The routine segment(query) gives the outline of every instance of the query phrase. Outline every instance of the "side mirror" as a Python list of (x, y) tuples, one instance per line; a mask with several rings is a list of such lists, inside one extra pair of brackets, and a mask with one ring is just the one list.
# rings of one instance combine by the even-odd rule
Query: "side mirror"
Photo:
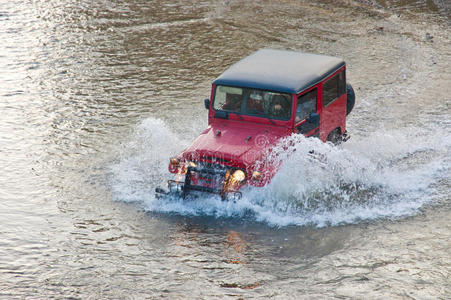
[(312, 123), (319, 123), (320, 119), (320, 117), (318, 113), (312, 113), (306, 118), (307, 122)]
[(207, 97), (207, 99), (204, 99), (204, 104), (206, 109), (208, 110), (210, 106), (210, 101)]
[(215, 118), (225, 119), (229, 119), (229, 115), (228, 112), (224, 111), (216, 111), (214, 117)]

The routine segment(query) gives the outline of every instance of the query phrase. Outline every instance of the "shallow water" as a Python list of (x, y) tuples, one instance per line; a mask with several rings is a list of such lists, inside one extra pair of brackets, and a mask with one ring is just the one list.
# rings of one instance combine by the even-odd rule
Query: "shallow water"
[[(447, 1), (315, 1), (79, 1), (0, 2), (0, 115), (0, 298), (118, 298), (243, 298), (270, 297), (284, 299), (348, 298), (445, 299), (450, 296), (451, 140), (450, 8)], [(348, 80), (356, 89), (357, 103), (346, 124), (352, 137), (344, 146), (335, 147), (299, 136), (295, 154), (287, 158), (276, 178), (266, 188), (246, 190), (243, 199), (233, 204), (209, 197), (190, 202), (156, 200), (152, 190), (166, 181), (168, 158), (188, 145), (207, 124), (202, 99), (208, 97), (211, 82), (232, 63), (262, 47), (297, 50), (339, 56), (346, 60)], [(307, 154), (313, 147), (316, 155)]]

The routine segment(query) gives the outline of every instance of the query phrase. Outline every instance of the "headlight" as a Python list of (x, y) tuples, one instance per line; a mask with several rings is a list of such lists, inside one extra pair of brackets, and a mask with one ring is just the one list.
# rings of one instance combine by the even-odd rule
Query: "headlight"
[(170, 165), (173, 167), (179, 167), (180, 165), (180, 159), (176, 157), (172, 157), (171, 159), (170, 157)]
[(237, 170), (233, 173), (232, 178), (238, 182), (239, 182), (243, 181), (246, 177), (244, 172), (241, 170)]

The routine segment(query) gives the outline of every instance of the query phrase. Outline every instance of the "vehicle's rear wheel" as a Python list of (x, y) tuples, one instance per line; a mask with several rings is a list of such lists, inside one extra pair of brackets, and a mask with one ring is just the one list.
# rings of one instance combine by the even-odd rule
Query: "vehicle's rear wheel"
[(327, 136), (327, 141), (333, 143), (334, 145), (338, 145), (338, 144), (342, 143), (343, 139), (343, 137), (339, 128), (337, 128), (335, 129), (329, 133), (328, 138)]
[(346, 114), (348, 115), (352, 110), (355, 104), (355, 93), (351, 85), (350, 84), (346, 84), (347, 97), (346, 110)]

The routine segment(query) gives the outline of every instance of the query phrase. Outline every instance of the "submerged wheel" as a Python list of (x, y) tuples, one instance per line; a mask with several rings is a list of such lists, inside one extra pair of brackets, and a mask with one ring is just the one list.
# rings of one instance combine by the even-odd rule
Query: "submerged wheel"
[(337, 128), (335, 129), (329, 133), (328, 138), (327, 136), (327, 141), (333, 143), (334, 145), (338, 145), (338, 144), (342, 143), (343, 139), (343, 137), (341, 133), (339, 128)]
[(355, 104), (355, 93), (351, 85), (350, 84), (346, 84), (347, 97), (346, 110), (346, 115), (348, 115), (352, 110)]

